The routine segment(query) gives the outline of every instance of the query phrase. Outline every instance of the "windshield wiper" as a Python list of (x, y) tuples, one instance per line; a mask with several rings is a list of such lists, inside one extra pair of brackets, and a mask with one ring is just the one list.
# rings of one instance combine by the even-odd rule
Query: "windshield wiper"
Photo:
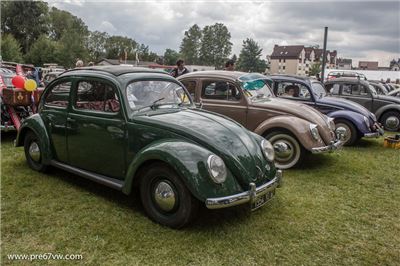
[(154, 101), (153, 102), (153, 103), (149, 105), (141, 107), (136, 110), (137, 112), (143, 109), (147, 108), (151, 107), (150, 108), (154, 110), (154, 109), (157, 105), (155, 104), (165, 99), (165, 97), (163, 97), (158, 99)]

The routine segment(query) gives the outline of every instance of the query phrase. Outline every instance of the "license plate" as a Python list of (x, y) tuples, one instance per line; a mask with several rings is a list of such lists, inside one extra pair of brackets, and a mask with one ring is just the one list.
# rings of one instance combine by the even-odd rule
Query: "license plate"
[(275, 194), (275, 189), (261, 196), (256, 198), (255, 200), (251, 205), (251, 210), (253, 211), (259, 208), (265, 204), (270, 200), (272, 199), (272, 198)]

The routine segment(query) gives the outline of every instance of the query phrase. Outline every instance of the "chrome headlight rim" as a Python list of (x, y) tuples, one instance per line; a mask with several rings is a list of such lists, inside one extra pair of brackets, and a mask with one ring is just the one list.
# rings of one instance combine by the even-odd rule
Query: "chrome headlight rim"
[(318, 130), (318, 126), (315, 124), (310, 124), (309, 126), (310, 132), (313, 138), (317, 141), (321, 140), (320, 139), (319, 131)]
[(274, 148), (271, 143), (267, 140), (266, 141), (265, 139), (261, 141), (261, 149), (265, 158), (270, 161), (273, 162), (275, 158), (275, 153)]
[[(212, 154), (208, 157), (207, 162), (207, 169), (211, 178), (215, 183), (220, 184), (224, 182), (225, 182), (227, 175), (227, 169), (225, 164), (221, 157), (218, 156), (214, 154)], [(214, 167), (221, 167), (221, 169), (217, 169)], [(220, 165), (215, 165), (215, 163), (220, 163)]]

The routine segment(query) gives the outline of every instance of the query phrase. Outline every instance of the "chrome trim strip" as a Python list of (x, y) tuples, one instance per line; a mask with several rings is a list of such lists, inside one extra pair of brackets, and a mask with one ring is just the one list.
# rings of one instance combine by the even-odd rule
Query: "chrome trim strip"
[(0, 126), (1, 131), (6, 131), (4, 132), (11, 131), (15, 131), (16, 129), (13, 125), (9, 126), (0, 125), (2, 126)]
[(329, 145), (321, 147), (312, 148), (311, 151), (312, 153), (316, 153), (331, 152), (335, 150), (341, 149), (344, 144), (344, 142), (340, 140), (335, 141), (337, 142), (333, 142)]
[(229, 196), (214, 198), (206, 198), (205, 204), (208, 209), (217, 209), (230, 207), (250, 202), (250, 203), (254, 202), (256, 198), (261, 196), (279, 187), (282, 182), (282, 170), (277, 170), (276, 176), (270, 181), (258, 187), (256, 187), (254, 183), (250, 183), (250, 190), (237, 194)]
[(56, 161), (53, 160), (49, 163), (53, 166), (69, 172), (80, 176), (101, 184), (112, 188), (118, 190), (122, 190), (124, 183), (122, 180), (120, 180), (102, 175), (94, 173), (78, 168)]

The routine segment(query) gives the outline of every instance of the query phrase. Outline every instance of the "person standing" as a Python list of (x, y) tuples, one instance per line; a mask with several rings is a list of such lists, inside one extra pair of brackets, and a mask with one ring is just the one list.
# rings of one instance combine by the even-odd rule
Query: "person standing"
[(185, 67), (184, 60), (180, 59), (179, 59), (176, 64), (178, 66), (172, 70), (171, 75), (176, 78), (187, 73), (189, 73), (189, 70)]
[(231, 60), (228, 60), (225, 65), (225, 70), (228, 71), (235, 71), (235, 61)]

